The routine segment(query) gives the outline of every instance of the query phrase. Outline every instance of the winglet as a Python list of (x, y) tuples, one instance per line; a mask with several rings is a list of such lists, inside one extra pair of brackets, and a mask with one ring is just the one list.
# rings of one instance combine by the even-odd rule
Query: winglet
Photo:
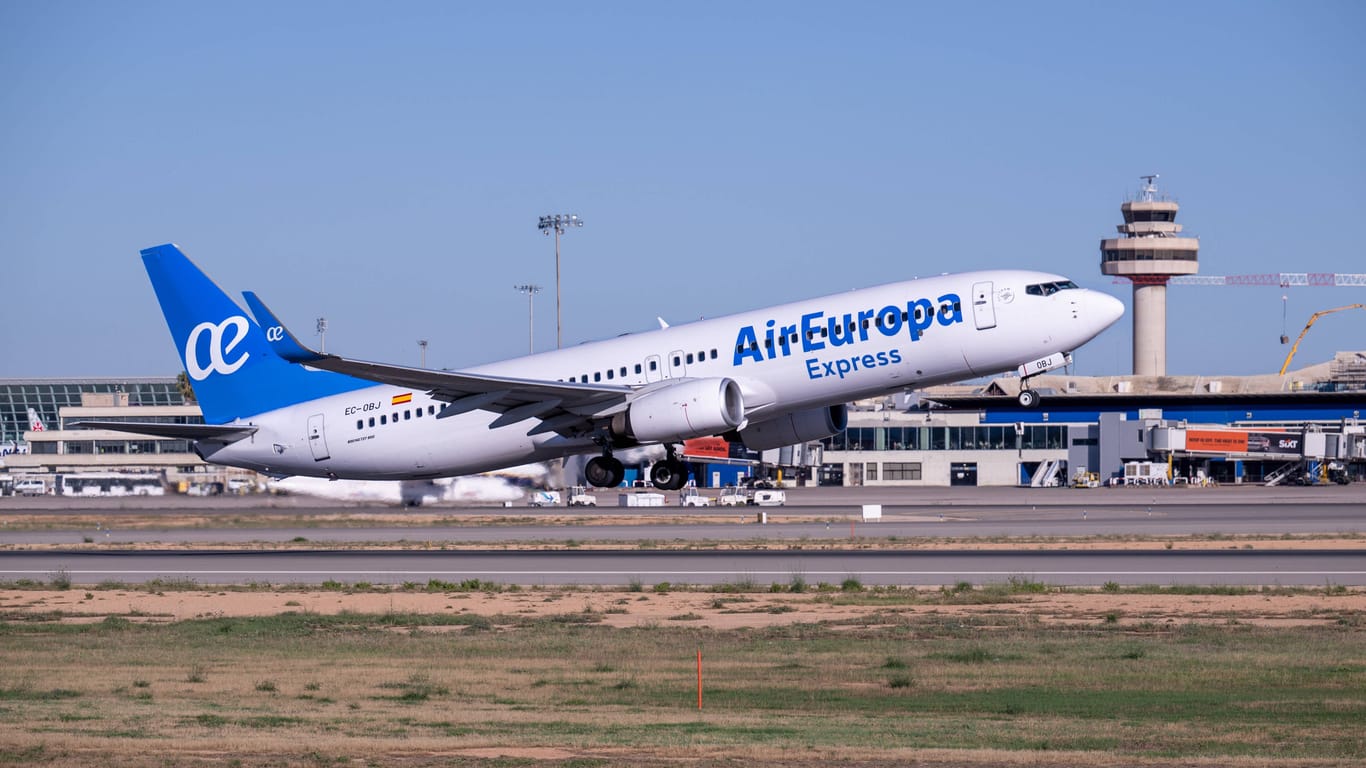
[(273, 352), (285, 360), (295, 363), (308, 363), (326, 359), (327, 355), (318, 353), (302, 345), (265, 304), (251, 291), (246, 291), (243, 295), (258, 324), (264, 329), (267, 340)]

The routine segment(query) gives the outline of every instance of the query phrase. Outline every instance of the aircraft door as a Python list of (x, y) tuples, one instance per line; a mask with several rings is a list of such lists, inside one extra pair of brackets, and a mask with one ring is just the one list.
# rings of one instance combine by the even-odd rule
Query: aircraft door
[(309, 417), (307, 426), (309, 445), (315, 461), (329, 460), (330, 456), (325, 439), (323, 414), (316, 414)]
[(651, 382), (660, 381), (663, 377), (662, 361), (660, 355), (650, 355), (645, 360), (645, 373), (647, 382)]
[(668, 378), (680, 378), (686, 376), (685, 353), (681, 350), (676, 350), (669, 353), (668, 360)]
[(973, 284), (973, 311), (976, 328), (980, 330), (996, 327), (996, 322), (994, 310), (994, 300), (993, 283), (989, 281)]

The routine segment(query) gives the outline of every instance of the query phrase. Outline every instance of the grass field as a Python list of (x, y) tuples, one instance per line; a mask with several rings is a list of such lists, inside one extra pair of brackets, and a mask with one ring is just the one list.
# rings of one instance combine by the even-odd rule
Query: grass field
[[(355, 765), (828, 765), (1360, 765), (1366, 755), (1366, 615), (1352, 607), (1305, 624), (1265, 625), (1228, 613), (1216, 621), (1081, 621), (1010, 601), (1009, 589), (946, 589), (934, 597), (852, 590), (800, 596), (813, 609), (859, 606), (858, 617), (728, 629), (709, 628), (710, 611), (691, 607), (667, 619), (630, 627), (608, 626), (606, 619), (660, 595), (622, 590), (581, 611), (559, 593), (552, 613), (286, 613), (157, 621), (141, 616), (0, 610), (0, 765)], [(734, 592), (706, 596), (713, 611), (786, 610), (755, 595)], [(697, 710), (697, 651), (704, 662), (703, 710)], [(935, 600), (973, 610), (940, 612)]]

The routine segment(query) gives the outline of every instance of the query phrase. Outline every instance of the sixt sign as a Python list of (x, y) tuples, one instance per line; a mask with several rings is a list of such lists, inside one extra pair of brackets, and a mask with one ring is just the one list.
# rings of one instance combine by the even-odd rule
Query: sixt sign
[[(876, 334), (890, 339), (905, 335), (912, 342), (919, 341), (934, 323), (946, 327), (963, 321), (960, 296), (949, 293), (940, 296), (936, 302), (923, 298), (908, 301), (904, 306), (892, 305), (850, 313), (827, 315), (822, 311), (803, 314), (798, 321), (782, 326), (776, 320), (767, 320), (761, 335), (754, 325), (743, 326), (738, 331), (734, 351), (733, 365), (739, 367), (746, 363), (758, 363), (798, 353), (811, 354), (866, 342)], [(806, 359), (808, 374), (813, 379), (833, 375), (844, 378), (845, 374), (856, 370), (900, 363), (902, 359), (899, 349), (884, 353), (823, 360), (820, 356)], [(863, 361), (860, 367), (852, 361)]]

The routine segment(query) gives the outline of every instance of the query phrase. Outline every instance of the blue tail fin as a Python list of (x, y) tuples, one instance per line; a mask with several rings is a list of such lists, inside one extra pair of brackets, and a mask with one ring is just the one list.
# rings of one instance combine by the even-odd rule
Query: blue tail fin
[(169, 328), (207, 423), (220, 424), (316, 398), (371, 387), (374, 383), (331, 372), (313, 370), (287, 362), (273, 353), (262, 329), (172, 243), (140, 251)]

